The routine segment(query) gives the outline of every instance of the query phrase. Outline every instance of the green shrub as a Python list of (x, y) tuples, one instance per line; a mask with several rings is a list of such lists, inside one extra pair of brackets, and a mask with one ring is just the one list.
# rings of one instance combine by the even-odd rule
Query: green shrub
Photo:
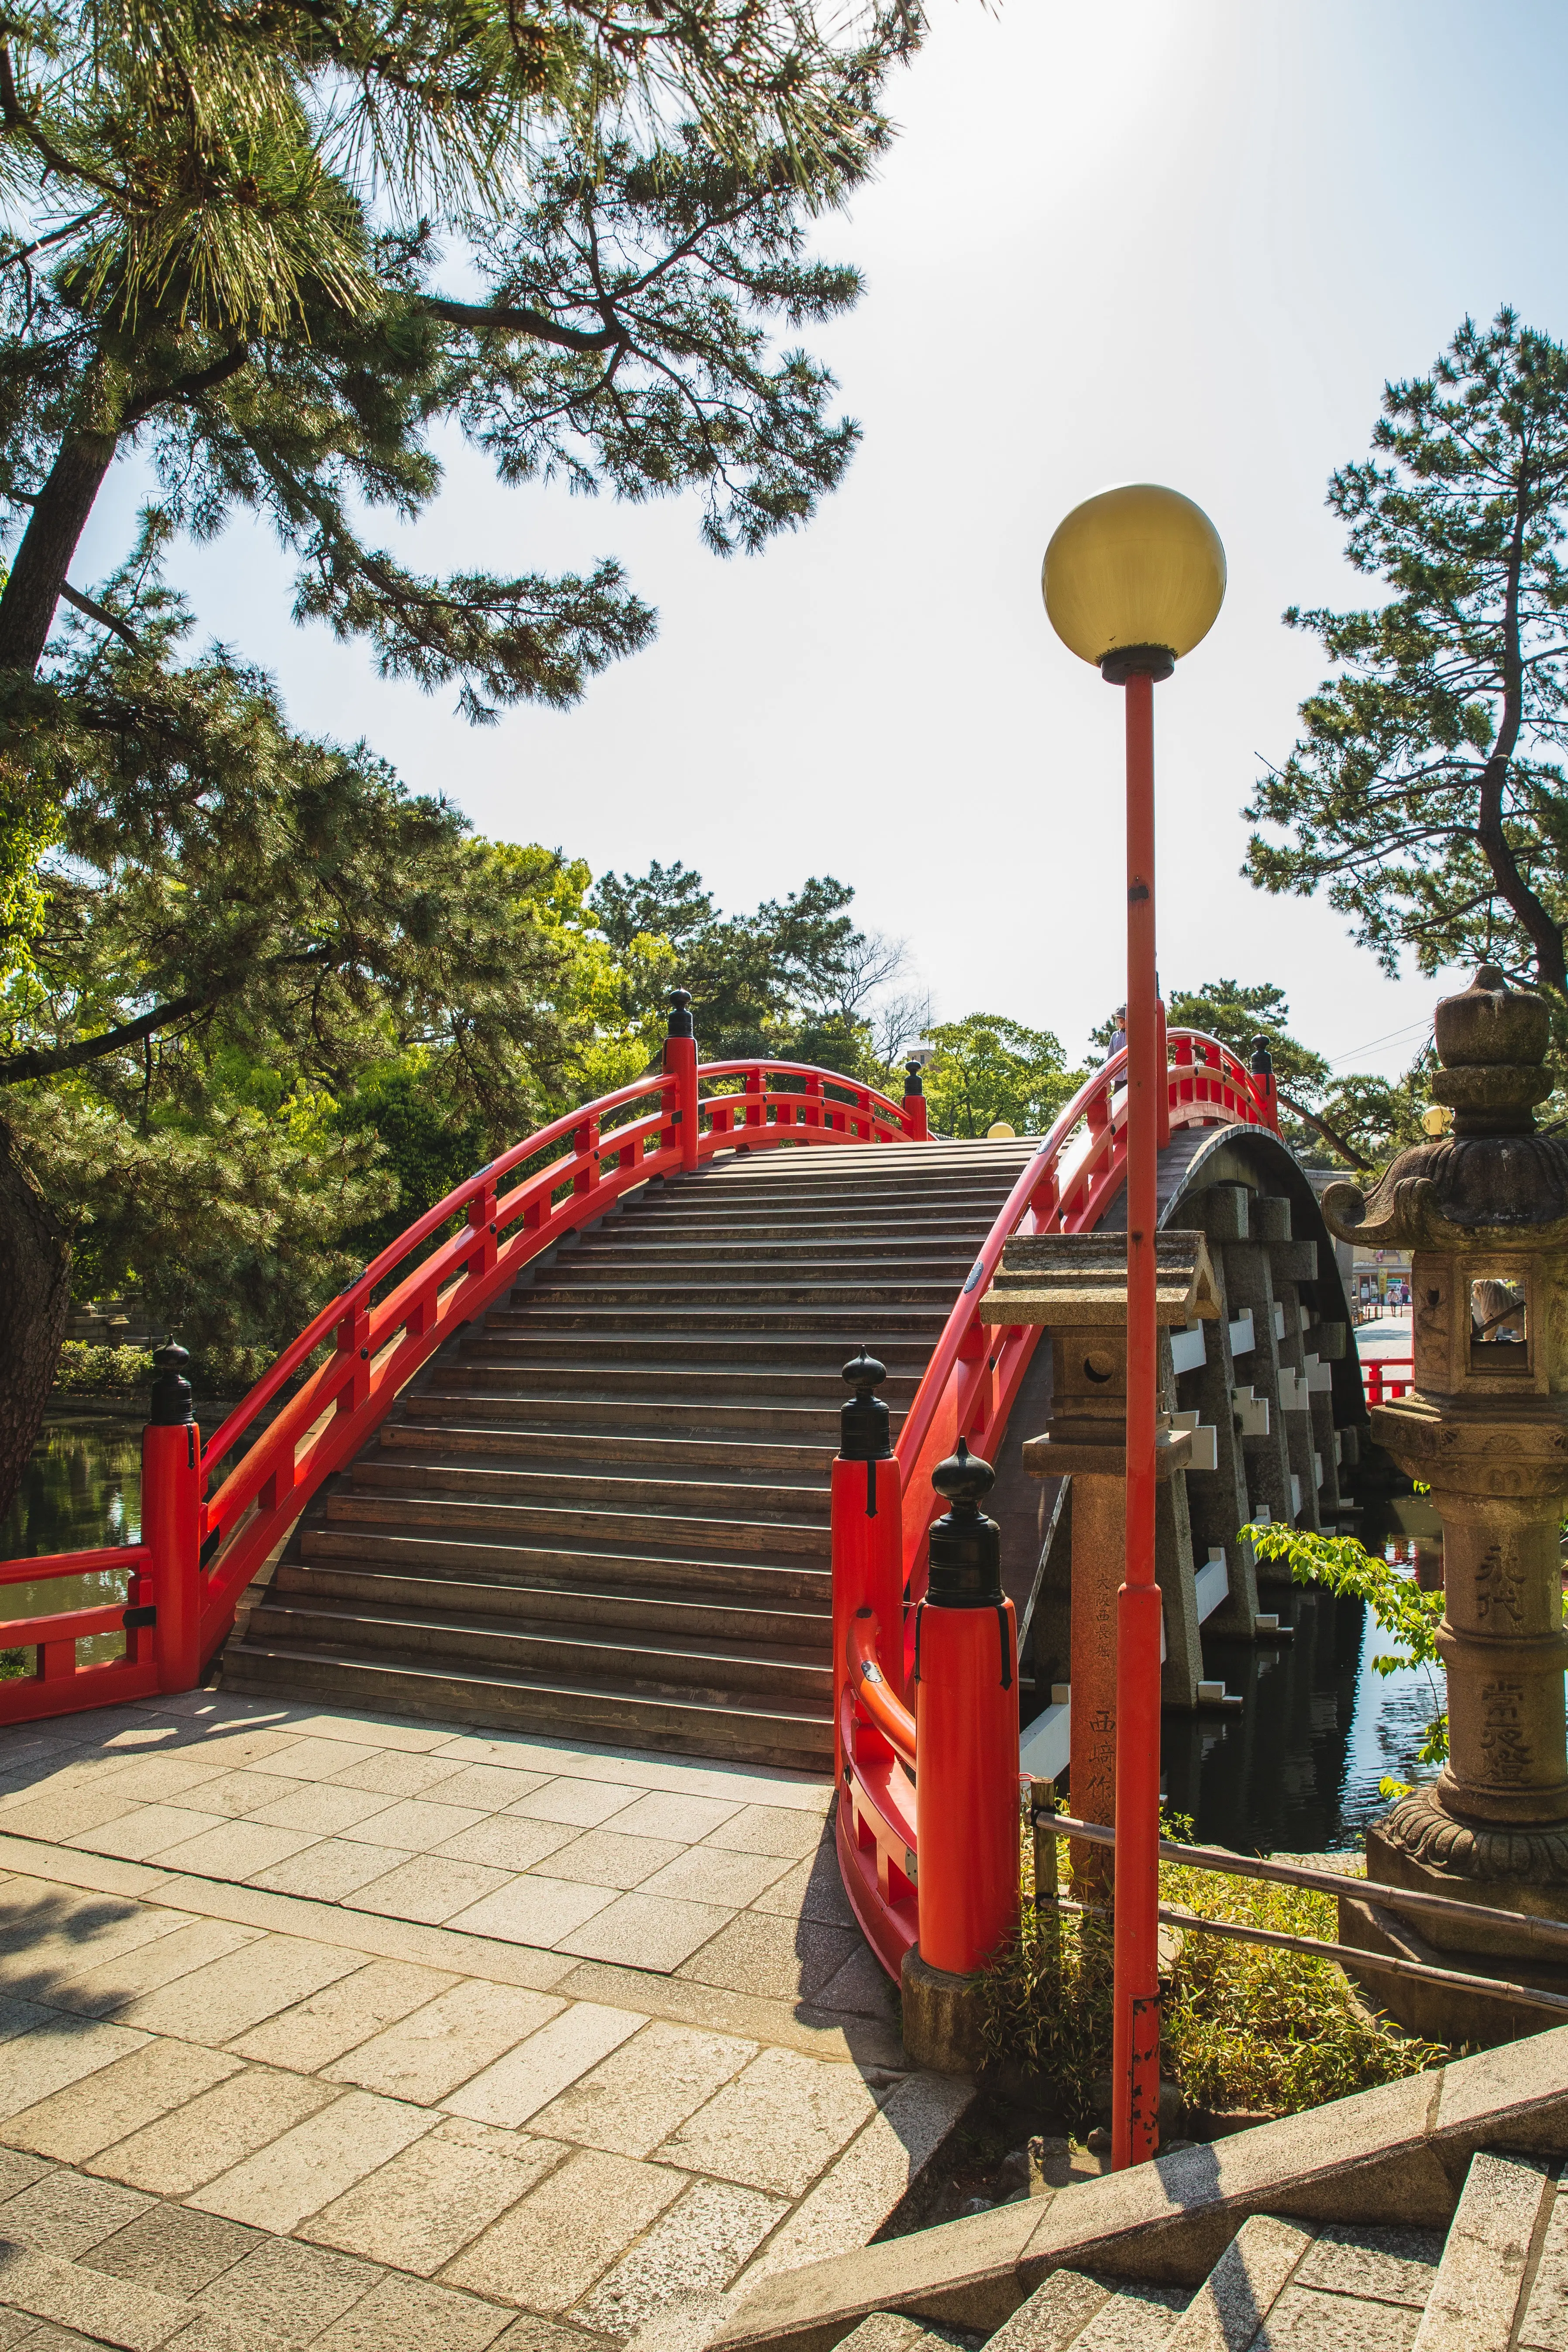
[[(1445, 2063), (1450, 2053), (1367, 2012), (1337, 1963), (1189, 1931), (1166, 1986), (1162, 2009), (1162, 2070), (1190, 2107), (1292, 2113)], [(1082, 2133), (1097, 2120), (1094, 2084), (1111, 2071), (1112, 1958), (1110, 1916), (1058, 1912), (1026, 1896), (1018, 1933), (982, 1979), (982, 2033), (991, 2058), (1039, 2074), (1070, 2129)], [(1286, 1933), (1337, 1941), (1337, 1902), (1328, 1894), (1217, 1875), (1184, 1865), (1161, 1866), (1161, 1902), (1207, 1918), (1229, 1919)]]
[(152, 1352), (129, 1347), (111, 1347), (68, 1340), (62, 1344), (55, 1384), (58, 1393), (105, 1393), (126, 1394), (149, 1389), (153, 1379)]

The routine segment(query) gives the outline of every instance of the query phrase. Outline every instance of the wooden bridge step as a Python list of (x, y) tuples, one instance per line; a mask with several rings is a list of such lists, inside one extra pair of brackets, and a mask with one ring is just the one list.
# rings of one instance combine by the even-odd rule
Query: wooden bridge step
[[(536, 1535), (578, 1536), (591, 1541), (617, 1540), (773, 1557), (804, 1555), (827, 1560), (828, 1529), (826, 1509), (819, 1525), (703, 1517), (689, 1509), (679, 1516), (524, 1502), (453, 1492), (371, 1492), (356, 1486), (330, 1495), (327, 1507), (328, 1522), (503, 1529), (522, 1539)], [(705, 1489), (690, 1496), (694, 1504), (707, 1501)]]
[(662, 1587), (693, 1594), (699, 1591), (766, 1605), (801, 1602), (818, 1614), (831, 1608), (830, 1568), (798, 1559), (780, 1563), (610, 1545), (502, 1543), (478, 1534), (405, 1533), (387, 1527), (331, 1523), (309, 1526), (302, 1531), (300, 1556), (306, 1563), (383, 1563), (396, 1573), (449, 1572), (459, 1580), (578, 1580), (599, 1589), (625, 1583), (643, 1591)]

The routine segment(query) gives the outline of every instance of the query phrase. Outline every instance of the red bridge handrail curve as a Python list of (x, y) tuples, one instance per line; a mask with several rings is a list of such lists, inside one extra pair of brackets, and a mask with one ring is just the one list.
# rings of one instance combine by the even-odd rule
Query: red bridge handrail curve
[[(203, 1663), (228, 1633), (240, 1594), (322, 1483), (363, 1447), (409, 1379), (456, 1330), (482, 1313), (533, 1256), (637, 1184), (700, 1163), (742, 1140), (750, 1148), (919, 1140), (927, 1135), (923, 1097), (897, 1102), (876, 1088), (822, 1066), (758, 1058), (699, 1065), (692, 1042), (672, 1039), (664, 1066), (552, 1120), (505, 1151), (421, 1215), (310, 1321), (216, 1431), (192, 1463), (200, 1556), (194, 1600)], [(167, 1589), (172, 1566), (145, 1543), (0, 1563), (0, 1584), (47, 1580), (107, 1570), (131, 1574), (127, 1601), (0, 1623), (0, 1646), (36, 1646), (38, 1673), (0, 1686), (0, 1724), (191, 1686), (189, 1665), (173, 1668), (155, 1629), (181, 1615)], [(77, 1666), (75, 1641), (125, 1626), (126, 1654), (104, 1665)], [(329, 1341), (333, 1349), (258, 1429), (261, 1419)], [(244, 1443), (241, 1457), (209, 1494), (221, 1463)]]

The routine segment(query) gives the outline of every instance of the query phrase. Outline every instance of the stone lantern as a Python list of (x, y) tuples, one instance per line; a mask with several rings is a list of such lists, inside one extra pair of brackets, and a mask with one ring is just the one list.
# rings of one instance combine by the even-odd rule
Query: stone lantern
[[(1532, 1108), (1550, 1095), (1548, 1006), (1541, 996), (1510, 989), (1500, 971), (1482, 965), (1469, 989), (1437, 1004), (1436, 1097), (1453, 1110), (1452, 1129), (1400, 1154), (1368, 1196), (1346, 1181), (1325, 1190), (1322, 1213), (1338, 1238), (1412, 1251), (1414, 1390), (1373, 1410), (1373, 1436), (1407, 1474), (1428, 1486), (1443, 1527), (1446, 1613), (1438, 1640), (1447, 1673), (1451, 1757), (1437, 1779), (1404, 1798), (1367, 1834), (1368, 1879), (1568, 1920), (1568, 1765), (1559, 1523), (1568, 1507), (1568, 1139), (1536, 1131)], [(1419, 1924), (1442, 1963), (1558, 1988), (1559, 1971), (1544, 1969), (1495, 1924), (1478, 1915), (1475, 1931)], [(1426, 2030), (1493, 2036), (1500, 2019), (1441, 2012), (1430, 1995), (1380, 1982), (1377, 1995)], [(1344, 1906), (1347, 1937), (1415, 1948), (1409, 1931), (1366, 1904)]]

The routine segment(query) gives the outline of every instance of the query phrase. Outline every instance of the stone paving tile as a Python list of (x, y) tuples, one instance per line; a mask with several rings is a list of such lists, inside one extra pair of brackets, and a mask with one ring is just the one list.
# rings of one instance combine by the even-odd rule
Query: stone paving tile
[(1329, 2224), (1323, 2227), (1294, 2272), (1294, 2284), (1425, 2309), (1443, 2248), (1443, 2233), (1419, 2229)]
[(104, 1825), (131, 1809), (132, 1800), (108, 1794), (108, 1782), (101, 1790), (65, 1790), (55, 1796), (36, 1798), (8, 1808), (0, 1819), (0, 1827), (7, 1835), (64, 1844), (74, 1835)]
[(424, 2109), (352, 2089), (232, 2168), (209, 2180), (190, 2200), (205, 2210), (283, 2235), (382, 2165), (437, 2124), (437, 2118)]
[(852, 1949), (845, 1962), (813, 1995), (815, 2007), (892, 2020), (899, 1995), (898, 1989), (864, 1942)]
[[(107, 2341), (133, 2352), (155, 2352), (189, 2315), (185, 2305), (144, 2285), (108, 2279), (47, 2253), (14, 2245), (0, 2246), (0, 2300), (52, 2325), (21, 2339), (32, 2352), (42, 2352), (45, 2346), (98, 2346)], [(78, 2328), (93, 2330), (89, 2336), (71, 2332)]]
[(102, 2152), (88, 2167), (94, 2173), (169, 2197), (184, 2198), (342, 2095), (332, 2086), (269, 2068), (248, 2067), (225, 2083)]
[(842, 1927), (858, 1936), (859, 1932), (842, 1885), (836, 1854), (831, 1841), (826, 1841), (815, 1854), (756, 1897), (752, 1907), (758, 1912)]
[(678, 1857), (685, 1850), (679, 1842), (645, 1835), (625, 1835), (616, 1828), (600, 1828), (586, 1832), (564, 1844), (550, 1857), (550, 1877), (626, 1891)]
[(275, 1865), (313, 1842), (310, 1833), (270, 1827), (247, 1820), (231, 1821), (161, 1852), (157, 1859), (165, 1868), (218, 1879), (242, 1881), (258, 1871)]
[[(0, 2307), (0, 2352), (10, 2352), (10, 2347), (19, 2345), (26, 2336), (30, 2342), (34, 2352), (47, 2352), (46, 2335), (32, 2315), (13, 2308)], [(86, 2345), (89, 2340), (78, 2337), (74, 2341), (79, 2345)], [(53, 2331), (58, 2341), (64, 2331)]]
[(1410, 2352), (1420, 2323), (1420, 2315), (1407, 2305), (1385, 2304), (1292, 2286), (1281, 2293), (1248, 2352)]
[(465, 1979), (393, 2025), (365, 2040), (326, 2069), (327, 2078), (428, 2105), (436, 2103), (563, 2012), (561, 2000), (531, 1990)]
[(289, 1729), (234, 1727), (221, 1724), (208, 1729), (183, 1720), (175, 1733), (184, 1751), (199, 1750), (229, 1769), (268, 1765), (299, 1745), (298, 1736)]
[(363, 1837), (363, 1842), (400, 1847), (416, 1853), (431, 1852), (486, 1817), (478, 1807), (447, 1804), (435, 1800), (421, 1798), (392, 1802), (360, 1832), (349, 1831), (344, 1834)]
[(710, 1797), (679, 1793), (667, 1789), (649, 1792), (616, 1817), (616, 1830), (622, 1834), (687, 1843), (698, 1842), (742, 1810), (741, 1801), (724, 1801)]
[(63, 2162), (79, 2164), (138, 2129), (217, 2085), (238, 2069), (239, 2061), (174, 2040), (153, 2040), (135, 2052), (60, 2090), (11, 2117), (4, 2127), (11, 2143)]
[(344, 1770), (380, 1753), (379, 1742), (370, 1741), (360, 1743), (309, 1736), (296, 1738), (288, 1748), (276, 1754), (269, 1769), (284, 1777), (313, 1782)]
[(136, 2219), (149, 2207), (148, 2197), (62, 2166), (0, 2206), (0, 2238), (19, 2242), (68, 2262)]
[[(616, 1899), (613, 1889), (561, 1881), (542, 1874), (530, 1873), (503, 1882), (470, 1906), (447, 1915), (447, 1923), (468, 1933), (548, 1948)], [(501, 1878), (501, 1873), (487, 1873), (490, 1878)]]
[(165, 1936), (104, 1960), (89, 1953), (82, 1973), (55, 1989), (50, 1997), (61, 2007), (86, 2016), (110, 2014), (140, 1998), (195, 1972), (198, 1969), (259, 1941), (260, 1931), (240, 1924), (211, 1919), (191, 1919)]
[(547, 2315), (562, 2312), (581, 2299), (598, 2277), (687, 2186), (686, 2174), (608, 2154), (583, 2151), (571, 2158), (509, 2213), (475, 2241), (446, 2272), (446, 2282), (508, 2299)]
[(289, 1795), (258, 1808), (247, 1817), (255, 1822), (289, 1830), (306, 1831), (316, 1836), (330, 1836), (347, 1827), (356, 1826), (386, 1809), (389, 1801), (376, 1793), (313, 1782), (298, 1788)]
[(164, 1849), (222, 1824), (223, 1817), (218, 1812), (167, 1804), (153, 1803), (129, 1807), (111, 1821), (100, 1826), (85, 1829), (65, 1842), (70, 1846), (122, 1859), (142, 1861), (160, 1855)]
[(223, 1769), (209, 1758), (179, 1754), (155, 1755), (131, 1759), (106, 1759), (103, 1769), (112, 1775), (114, 1792), (131, 1802), (175, 1802), (195, 1788), (211, 1780)]
[(637, 1801), (640, 1792), (635, 1787), (610, 1782), (558, 1778), (547, 1781), (510, 1809), (524, 1817), (586, 1828), (598, 1826)]
[(518, 2127), (647, 2022), (641, 2014), (582, 2000), (573, 2004), (443, 2102), (452, 2113), (493, 2125)]
[(285, 1799), (296, 1790), (298, 1784), (279, 1774), (237, 1769), (221, 1769), (216, 1776), (201, 1783), (204, 1809), (230, 1819), (242, 1819), (266, 1805)]
[(373, 1961), (232, 2042), (231, 2049), (242, 2056), (309, 2073), (319, 2071), (460, 1981), (451, 1974), (402, 1961)]
[(58, 2013), (50, 2004), (0, 1996), (0, 2042), (10, 2041), (56, 2019)]
[(483, 2352), (510, 2322), (510, 2311), (454, 2289), (403, 2278), (388, 2277), (313, 2342), (312, 2352)]
[(442, 1855), (521, 1873), (572, 1843), (574, 1832), (567, 1826), (542, 1822), (503, 1813), (484, 1819), (449, 1839), (437, 1850)]
[(149, 2036), (116, 2026), (73, 2017), (58, 2017), (0, 2046), (0, 2116), (8, 2117), (142, 2047)]
[(738, 1914), (678, 1970), (682, 1977), (719, 1988), (779, 2000), (812, 2000), (855, 1950), (857, 1939), (848, 1930), (789, 1917), (769, 1916), (754, 1908)]
[(466, 1769), (462, 1759), (445, 1759), (426, 1754), (383, 1751), (365, 1760), (331, 1771), (328, 1776), (333, 1783), (392, 1798), (414, 1798), (458, 1776)]
[(451, 1736), (451, 1727), (417, 1724), (405, 1717), (361, 1713), (350, 1715), (300, 1708), (293, 1717), (295, 1728), (301, 1737), (319, 1737), (345, 1744), (373, 1744), (383, 1749), (423, 1752), (435, 1749)]
[(641, 1884), (642, 1893), (724, 1906), (729, 1913), (746, 1906), (792, 1867), (788, 1858), (748, 1853), (705, 1845), (689, 1847)]
[(816, 1812), (767, 1805), (749, 1804), (706, 1834), (702, 1844), (732, 1852), (797, 1861), (811, 1858), (823, 1838), (822, 1823)]
[(305, 2235), (314, 2241), (428, 2278), (455, 2258), (473, 2239), (511, 2208), (572, 2151), (562, 2143), (519, 2134), (484, 2131), (484, 2127), (450, 2118), (303, 2224)]
[(1520, 2352), (1559, 2352), (1559, 2347), (1568, 2341), (1568, 2189), (1560, 2188), (1546, 2222), (1535, 2278), (1519, 2335)]
[(241, 2331), (268, 2330), (254, 2339), (259, 2343), (305, 2343), (339, 2319), (377, 2284), (383, 2273), (374, 2265), (295, 2241), (270, 2238), (216, 2280), (201, 2297), (201, 2309)]
[(668, 2138), (658, 2152), (661, 2159), (791, 2198), (799, 2197), (876, 2110), (875, 2097), (852, 2065), (815, 2060), (788, 2050), (769, 2048)]
[[(508, 1874), (502, 1871), (420, 1853), (355, 1891), (347, 1907), (434, 1925), (444, 1924), (508, 1887)], [(487, 1927), (472, 1932), (491, 1933)]]
[(725, 2182), (700, 2180), (689, 2189), (601, 2280), (573, 2315), (591, 2327), (622, 2339), (631, 2335), (668, 2302), (680, 2294), (721, 2294), (789, 2208), (784, 2200)]
[(53, 2166), (30, 2155), (0, 2147), (0, 2200), (7, 2199), (53, 2170)]
[(532, 2127), (547, 2135), (635, 2158), (647, 2156), (757, 2053), (756, 2042), (656, 2020), (532, 2116)]
[(603, 2339), (560, 2322), (526, 2311), (515, 2318), (503, 2335), (497, 2339), (491, 2352), (601, 2352)]
[(137, 2219), (80, 2256), (85, 2264), (119, 2278), (139, 2281), (175, 2296), (195, 2297), (257, 2247), (268, 2242), (262, 2232), (179, 2205), (156, 2200)]
[(870, 2117), (843, 2154), (784, 2222), (751, 2274), (794, 2267), (864, 2247), (900, 2200), (919, 2171), (963, 2117), (973, 2096), (973, 2086), (966, 2079), (917, 2074), (896, 2084), (882, 2108)]
[(634, 1965), (651, 1971), (671, 1973), (714, 1936), (737, 1914), (717, 1905), (681, 1901), (641, 1890), (626, 1895), (557, 1941), (555, 1949), (605, 1962)]
[(488, 1764), (471, 1764), (464, 1766), (455, 1777), (443, 1784), (438, 1802), (474, 1806), (496, 1812), (513, 1805), (546, 1784), (546, 1774)]
[(218, 2045), (257, 2026), (266, 2018), (353, 1972), (361, 1963), (361, 1955), (288, 1936), (270, 1935), (128, 2004), (118, 2012), (118, 2021), (195, 2042)]
[(412, 1859), (407, 1851), (325, 1837), (270, 1867), (252, 1873), (247, 1883), (263, 1890), (289, 1894), (335, 1904)]

